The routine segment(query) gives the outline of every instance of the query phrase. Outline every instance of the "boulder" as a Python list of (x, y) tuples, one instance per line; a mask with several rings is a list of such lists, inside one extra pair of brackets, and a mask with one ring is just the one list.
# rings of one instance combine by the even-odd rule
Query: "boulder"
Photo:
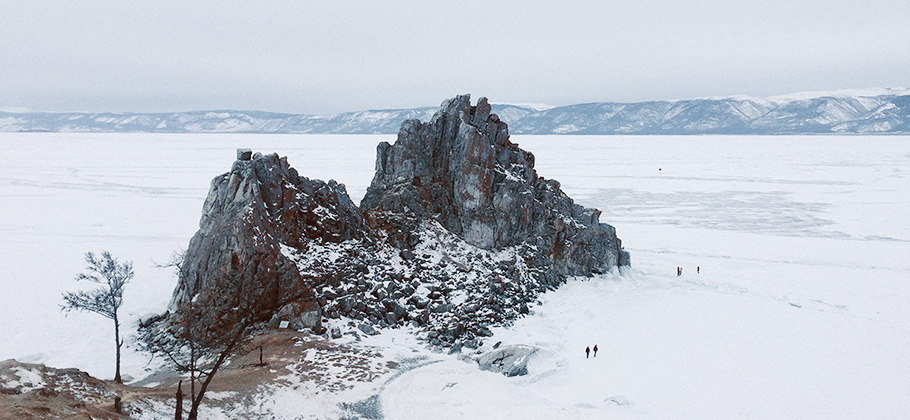
[(331, 337), (333, 339), (338, 339), (342, 337), (342, 333), (339, 327), (332, 327), (330, 331)]
[(357, 327), (360, 331), (367, 335), (375, 335), (379, 332), (375, 330), (371, 324), (367, 322), (362, 322), (364, 323), (360, 323)]
[(528, 373), (527, 365), (530, 359), (538, 350), (537, 348), (525, 345), (510, 345), (497, 348), (482, 355), (476, 360), (481, 370), (501, 373), (507, 377), (522, 376)]
[(279, 328), (281, 321), (288, 321), (288, 328), (298, 330), (309, 329), (318, 334), (322, 332), (322, 314), (320, 306), (315, 302), (300, 301), (287, 304), (282, 307), (273, 315), (268, 324), (269, 328)]
[(144, 315), (140, 316), (138, 324), (140, 328), (143, 328), (161, 320), (167, 317), (169, 313), (166, 311), (161, 314), (152, 313), (148, 313)]

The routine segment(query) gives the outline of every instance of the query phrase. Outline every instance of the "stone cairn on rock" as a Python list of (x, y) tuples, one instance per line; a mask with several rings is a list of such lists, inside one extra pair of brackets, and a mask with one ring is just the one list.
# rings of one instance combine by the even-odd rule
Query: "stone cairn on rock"
[[(309, 179), (299, 175), (284, 158), (241, 150), (230, 171), (213, 179), (198, 230), (189, 244), (170, 305), (172, 310), (214, 284), (216, 276), (229, 272), (274, 292), (265, 294), (280, 303), (282, 290), (308, 290), (307, 296), (291, 306), (275, 307), (263, 316), (263, 325), (274, 326), (283, 320), (321, 332), (320, 317), (343, 318), (364, 333), (373, 334), (379, 328), (411, 324), (433, 345), (456, 349), (479, 346), (483, 337), (491, 336), (489, 326), (506, 324), (519, 315), (528, 313), (539, 293), (556, 288), (569, 276), (603, 273), (630, 263), (612, 226), (599, 222), (600, 211), (577, 206), (560, 188), (560, 183), (537, 176), (533, 155), (510, 142), (507, 125), (495, 115), (484, 97), (473, 107), (467, 94), (445, 101), (428, 124), (412, 119), (403, 123), (395, 145), (384, 142), (377, 147), (376, 174), (359, 208), (350, 200), (343, 184)], [(177, 322), (164, 315), (149, 323), (153, 329)]]

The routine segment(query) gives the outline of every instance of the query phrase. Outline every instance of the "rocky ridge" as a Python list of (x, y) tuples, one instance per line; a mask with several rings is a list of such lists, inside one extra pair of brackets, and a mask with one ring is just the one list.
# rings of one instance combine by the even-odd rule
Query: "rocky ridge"
[[(616, 134), (673, 135), (715, 134), (732, 135), (839, 134), (910, 134), (910, 88), (887, 88), (798, 94), (766, 98), (739, 96), (641, 102), (633, 103), (603, 102), (578, 104), (547, 108), (505, 104), (492, 104), (495, 112), (511, 125), (513, 134), (585, 134), (612, 135)], [(395, 134), (404, 118), (429, 121), (435, 109), (431, 107), (407, 109), (359, 111), (329, 115), (307, 115), (233, 110), (166, 113), (64, 113), (5, 111), (0, 108), (0, 132), (130, 132), (191, 133), (212, 132), (346, 134)]]
[(558, 275), (588, 275), (605, 271), (617, 265), (628, 265), (612, 226), (599, 223), (600, 210), (580, 207), (561, 190), (559, 182), (538, 176), (534, 166), (534, 156), (510, 141), (508, 125), (493, 114), (485, 97), (472, 108), (468, 94), (448, 100), (429, 122), (405, 121), (394, 146), (384, 142), (377, 147), (376, 174), (361, 204), (373, 221), (389, 216), (392, 225), (402, 218), (416, 220), (436, 220), (446, 229), (476, 247), (490, 250), (528, 244), (541, 251)]
[(82, 419), (88, 417), (95, 419), (117, 419), (122, 417), (113, 411), (113, 400), (121, 393), (113, 385), (92, 377), (85, 372), (75, 369), (57, 369), (39, 364), (21, 363), (11, 359), (0, 362), (0, 419), (36, 419), (41, 418)]
[[(342, 184), (307, 179), (290, 167), (285, 158), (240, 150), (231, 171), (214, 179), (204, 206), (199, 230), (191, 240), (179, 272), (179, 280), (170, 305), (172, 310), (224, 285), (218, 280), (228, 275), (257, 285), (263, 298), (277, 303), (260, 315), (273, 326), (283, 320), (311, 327), (315, 332), (338, 336), (341, 331), (322, 331), (319, 317), (348, 319), (348, 326), (370, 335), (378, 328), (405, 325), (416, 327), (420, 335), (434, 345), (456, 349), (478, 347), (493, 325), (502, 325), (529, 311), (539, 293), (559, 286), (567, 276), (596, 274), (629, 264), (629, 258), (611, 226), (599, 222), (600, 211), (580, 207), (562, 192), (558, 182), (537, 176), (533, 156), (509, 141), (508, 126), (492, 113), (484, 97), (473, 107), (467, 94), (446, 101), (427, 124), (413, 119), (403, 122), (396, 144), (381, 143), (377, 151), (377, 172), (360, 208), (352, 203)], [(148, 323), (162, 331), (178, 320), (166, 316)], [(293, 308), (278, 306), (290, 292), (300, 294)]]
[(213, 179), (208, 196), (204, 204), (199, 230), (190, 241), (180, 272), (180, 279), (168, 309), (175, 310), (178, 303), (190, 300), (227, 271), (240, 272), (241, 279), (271, 286), (277, 300), (281, 292), (281, 286), (308, 284), (281, 251), (283, 246), (298, 248), (314, 240), (333, 243), (366, 238), (368, 234), (361, 212), (348, 196), (343, 184), (313, 180), (298, 175), (297, 171), (289, 166), (286, 158), (281, 158), (274, 154), (265, 156), (241, 150), (230, 172)]

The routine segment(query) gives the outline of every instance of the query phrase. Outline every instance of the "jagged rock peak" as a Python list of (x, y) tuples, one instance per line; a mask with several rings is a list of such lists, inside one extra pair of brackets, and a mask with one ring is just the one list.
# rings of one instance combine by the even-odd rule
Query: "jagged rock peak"
[[(376, 174), (361, 204), (369, 224), (385, 230), (406, 230), (415, 223), (407, 220), (434, 220), (472, 245), (485, 249), (494, 250), (525, 243), (532, 245), (545, 254), (558, 275), (586, 275), (607, 271), (616, 266), (629, 264), (629, 256), (623, 249), (613, 227), (599, 222), (600, 211), (579, 206), (561, 190), (558, 182), (539, 177), (534, 169), (534, 156), (509, 140), (508, 125), (493, 114), (486, 98), (482, 98), (472, 107), (469, 95), (461, 95), (443, 102), (439, 110), (427, 124), (414, 119), (403, 122), (395, 145), (384, 142), (377, 147)], [(412, 245), (405, 237), (398, 245)]]
[(299, 284), (302, 278), (295, 265), (281, 253), (282, 245), (296, 249), (309, 240), (339, 243), (346, 240), (365, 238), (368, 232), (359, 209), (350, 199), (343, 185), (331, 180), (327, 183), (302, 177), (288, 164), (287, 159), (276, 154), (264, 155), (241, 148), (230, 172), (214, 177), (203, 208), (199, 231), (191, 239), (179, 272), (179, 282), (169, 306), (173, 311), (179, 303), (188, 301), (227, 272), (238, 272), (242, 278), (254, 279), (259, 283), (274, 283), (279, 294), (278, 284)]
[(203, 208), (199, 231), (192, 237), (179, 270), (179, 278), (167, 314), (143, 323), (143, 341), (156, 345), (168, 342), (185, 314), (196, 317), (198, 307), (215, 330), (230, 327), (237, 295), (248, 304), (244, 318), (265, 325), (292, 325), (321, 332), (321, 317), (350, 319), (365, 334), (377, 328), (408, 324), (418, 327), (432, 345), (475, 348), (490, 334), (489, 326), (506, 323), (527, 312), (539, 293), (557, 288), (567, 276), (599, 274), (630, 263), (612, 226), (599, 222), (600, 211), (577, 206), (561, 189), (558, 182), (539, 177), (534, 169), (534, 156), (510, 141), (508, 126), (497, 117), (483, 97), (473, 106), (466, 94), (446, 101), (428, 123), (404, 121), (396, 143), (378, 145), (376, 173), (360, 208), (351, 201), (342, 184), (303, 178), (276, 154), (264, 155), (241, 148), (230, 171), (214, 178)]

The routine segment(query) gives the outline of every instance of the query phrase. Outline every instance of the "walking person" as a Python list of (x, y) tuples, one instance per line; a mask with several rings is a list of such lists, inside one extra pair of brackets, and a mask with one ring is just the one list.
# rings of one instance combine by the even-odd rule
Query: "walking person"
[(596, 356), (598, 349), (597, 345), (595, 344), (593, 348), (594, 357), (596, 357)]
[(585, 351), (586, 355), (586, 358), (589, 358), (590, 352), (591, 351), (590, 347), (586, 347)]

